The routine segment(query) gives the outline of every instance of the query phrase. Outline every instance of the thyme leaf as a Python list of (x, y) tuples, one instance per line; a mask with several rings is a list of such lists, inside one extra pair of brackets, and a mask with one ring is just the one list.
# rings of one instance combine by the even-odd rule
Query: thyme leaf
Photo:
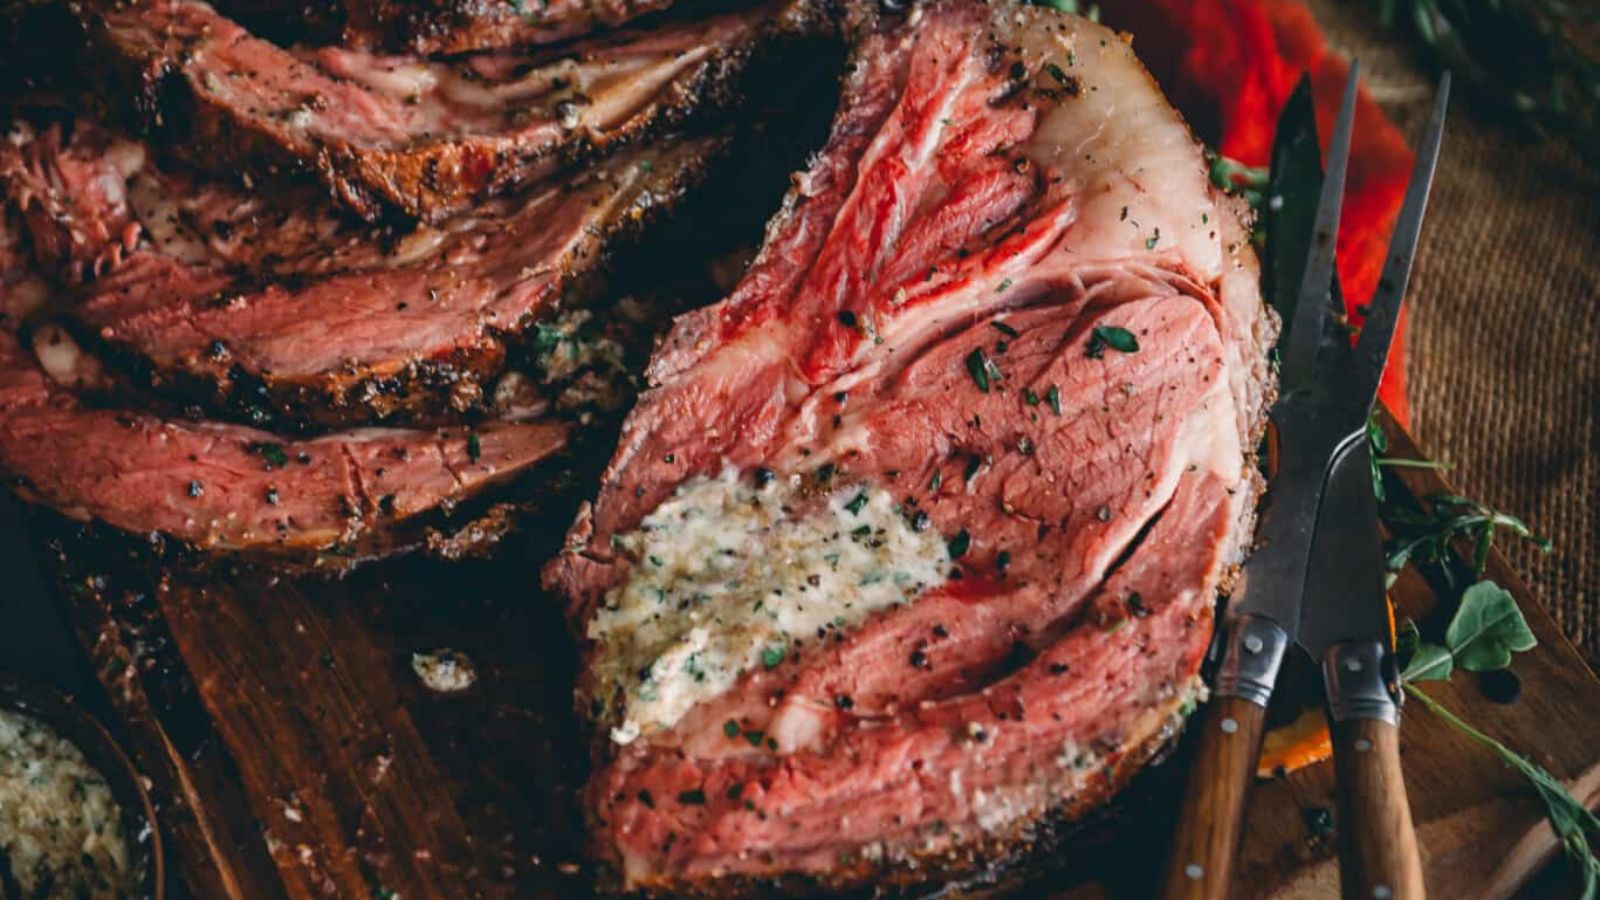
[(1096, 359), (1102, 358), (1105, 348), (1109, 347), (1124, 353), (1132, 353), (1140, 350), (1136, 336), (1129, 330), (1120, 326), (1108, 325), (1106, 326), (1096, 326), (1093, 330), (1086, 349), (1086, 354), (1089, 358)]

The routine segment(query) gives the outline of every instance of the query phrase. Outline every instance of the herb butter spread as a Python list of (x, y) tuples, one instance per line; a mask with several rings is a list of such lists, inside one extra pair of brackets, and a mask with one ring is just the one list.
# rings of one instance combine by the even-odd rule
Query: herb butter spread
[(0, 856), (4, 857), (23, 897), (68, 897), (89, 900), (119, 900), (132, 895), (135, 878), (117, 804), (103, 776), (88, 764), (80, 750), (45, 724), (20, 714), (0, 709)]
[(944, 541), (934, 530), (915, 531), (887, 491), (858, 485), (805, 497), (798, 476), (757, 486), (730, 469), (718, 477), (692, 479), (645, 519), (638, 530), (616, 538), (618, 548), (637, 561), (627, 581), (608, 592), (586, 632), (597, 643), (596, 675), (623, 693), (620, 723), (610, 732), (614, 742), (627, 743), (644, 733), (670, 728), (696, 703), (725, 692), (746, 670), (775, 667), (809, 639), (858, 624), (875, 611), (910, 601), (944, 579), (950, 558)]

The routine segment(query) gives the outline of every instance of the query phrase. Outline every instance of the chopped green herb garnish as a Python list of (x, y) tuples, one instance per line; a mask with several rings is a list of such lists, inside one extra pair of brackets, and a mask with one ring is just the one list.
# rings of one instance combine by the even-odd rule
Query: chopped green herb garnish
[(957, 559), (963, 556), (970, 549), (971, 538), (969, 532), (964, 528), (947, 542), (947, 549), (951, 559)]
[(724, 733), (730, 739), (738, 737), (741, 729), (736, 721), (729, 719), (724, 726)]
[(1002, 321), (994, 320), (990, 322), (991, 326), (1008, 337), (1013, 339), (1019, 337), (1019, 333), (1015, 328)]
[(261, 456), (270, 467), (281, 467), (287, 464), (288, 458), (284, 447), (280, 444), (273, 442), (261, 442), (248, 445), (249, 450)]
[(1061, 414), (1060, 394), (1059, 389), (1056, 385), (1052, 384), (1047, 391), (1046, 396), (1046, 400), (1053, 412), (1057, 415)]
[(1007, 290), (1012, 286), (1013, 282), (1011, 278), (1004, 278), (998, 285), (995, 290), (996, 293), (1001, 293)]
[(1260, 209), (1265, 199), (1268, 187), (1269, 171), (1268, 167), (1251, 167), (1222, 156), (1207, 152), (1210, 164), (1208, 174), (1213, 184), (1222, 189), (1245, 198), (1251, 207)]
[(688, 805), (702, 805), (706, 803), (706, 795), (702, 789), (693, 789), (695, 790), (686, 791), (679, 793), (677, 798), (680, 803)]
[(1023, 389), (1024, 402), (1030, 406), (1036, 406), (1040, 403), (1040, 398), (1034, 390), (1030, 388)]
[(989, 373), (991, 364), (981, 348), (975, 348), (966, 358), (966, 366), (970, 374), (980, 391), (987, 394), (990, 390), (990, 380)]
[(815, 473), (817, 480), (822, 483), (827, 483), (832, 479), (836, 471), (836, 464), (829, 462), (818, 467)]
[(863, 490), (847, 503), (846, 502), (845, 507), (851, 514), (859, 514), (868, 502), (868, 494)]
[(776, 646), (770, 646), (763, 649), (761, 655), (761, 661), (764, 667), (769, 670), (776, 667), (782, 663), (786, 655), (785, 651), (782, 647)]
[(1132, 353), (1140, 350), (1136, 336), (1125, 327), (1109, 326), (1095, 326), (1087, 346), (1086, 354), (1089, 358), (1098, 359), (1102, 357), (1107, 346), (1124, 353)]
[(481, 445), (479, 437), (476, 433), (470, 433), (467, 438), (466, 444), (466, 448), (469, 459), (474, 463), (478, 462), (481, 456)]
[(1054, 63), (1046, 63), (1045, 68), (1048, 73), (1057, 81), (1063, 85), (1070, 85), (1070, 79), (1062, 69)]
[(942, 484), (942, 470), (936, 469), (930, 480), (929, 489), (932, 492), (937, 492), (940, 488)]

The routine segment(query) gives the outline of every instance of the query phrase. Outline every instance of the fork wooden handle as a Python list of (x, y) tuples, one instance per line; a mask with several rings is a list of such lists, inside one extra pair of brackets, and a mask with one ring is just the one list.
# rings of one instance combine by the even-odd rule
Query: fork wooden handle
[(1425, 893), (1420, 855), (1403, 781), (1397, 727), (1384, 720), (1366, 719), (1332, 723), (1331, 728), (1338, 792), (1341, 893), (1345, 900), (1423, 900)]
[(1240, 697), (1217, 697), (1199, 717), (1202, 721), (1197, 755), (1192, 764), (1161, 897), (1165, 900), (1224, 900), (1231, 896), (1235, 867), (1248, 795), (1253, 782), (1265, 722), (1265, 708)]

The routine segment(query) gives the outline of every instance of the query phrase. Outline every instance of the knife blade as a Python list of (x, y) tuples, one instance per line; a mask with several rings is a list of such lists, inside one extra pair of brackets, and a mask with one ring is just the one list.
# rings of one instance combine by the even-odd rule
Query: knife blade
[(1377, 506), (1371, 479), (1371, 458), (1366, 426), (1387, 359), (1417, 246), (1442, 139), (1450, 82), (1448, 73), (1441, 80), (1380, 279), (1354, 350), (1347, 342), (1324, 350), (1324, 355), (1339, 354), (1339, 359), (1324, 359), (1323, 364), (1349, 373), (1335, 383), (1342, 386), (1340, 401), (1327, 403), (1325, 414), (1346, 430), (1328, 473), (1315, 528), (1310, 566), (1305, 580), (1297, 642), (1318, 661), (1340, 641), (1381, 639), (1392, 650), (1392, 637), (1385, 597), (1382, 541), (1377, 529)]
[[(1213, 651), (1218, 662), (1211, 703), (1198, 717), (1199, 745), (1190, 776), (1162, 894), (1168, 900), (1222, 900), (1230, 896), (1242, 823), (1265, 722), (1265, 713), (1284, 655), (1300, 626), (1300, 605), (1326, 472), (1340, 437), (1317, 413), (1329, 394), (1317, 372), (1322, 348), (1331, 342), (1349, 344), (1348, 333), (1330, 334), (1331, 306), (1338, 298), (1333, 261), (1352, 132), (1359, 70), (1353, 63), (1333, 133), (1317, 208), (1302, 254), (1301, 278), (1293, 294), (1293, 314), (1280, 369), (1282, 393), (1269, 415), (1280, 452), (1258, 515), (1256, 547), (1244, 566)], [(1278, 307), (1288, 312), (1288, 298), (1276, 297)], [(1297, 95), (1308, 111), (1310, 93)]]
[(1394, 648), (1393, 626), (1385, 594), (1385, 566), (1366, 424), (1386, 362), (1418, 242), (1442, 139), (1450, 82), (1447, 73), (1440, 83), (1379, 283), (1354, 350), (1347, 341), (1326, 350), (1318, 365), (1344, 374), (1326, 409), (1329, 422), (1348, 431), (1327, 473), (1300, 610), (1299, 644), (1321, 662), (1339, 791), (1341, 894), (1345, 898), (1423, 899), (1426, 890), (1399, 757), (1399, 716), (1403, 696)]
[(1270, 414), (1279, 446), (1278, 469), (1272, 476), (1259, 509), (1255, 550), (1242, 568), (1241, 588), (1230, 602), (1226, 638), (1214, 689), (1219, 696), (1238, 696), (1264, 708), (1269, 700), (1285, 648), (1298, 634), (1302, 593), (1326, 471), (1339, 439), (1322, 426), (1319, 410), (1326, 391), (1321, 379), (1315, 377), (1322, 348), (1326, 345), (1330, 308), (1336, 299), (1334, 257), (1354, 116), (1359, 64), (1353, 62), (1329, 148), (1327, 165), (1294, 308), (1280, 369), (1282, 393)]

